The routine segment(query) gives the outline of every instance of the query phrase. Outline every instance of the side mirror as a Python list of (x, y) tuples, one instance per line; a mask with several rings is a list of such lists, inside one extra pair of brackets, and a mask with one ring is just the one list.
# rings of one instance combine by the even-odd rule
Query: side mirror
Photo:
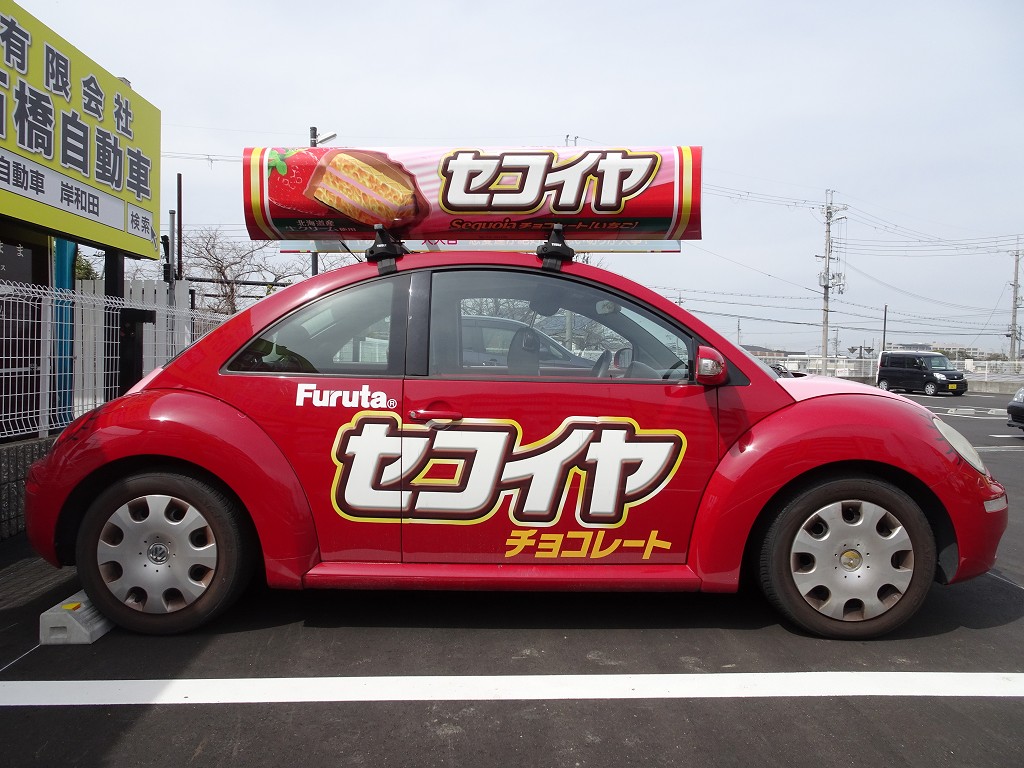
[(633, 361), (633, 349), (630, 347), (625, 347), (615, 351), (613, 358), (613, 364), (616, 369), (624, 370), (629, 368)]
[(705, 346), (699, 346), (697, 352), (697, 363), (696, 382), (705, 386), (719, 386), (725, 384), (728, 378), (728, 372), (724, 357), (716, 349)]

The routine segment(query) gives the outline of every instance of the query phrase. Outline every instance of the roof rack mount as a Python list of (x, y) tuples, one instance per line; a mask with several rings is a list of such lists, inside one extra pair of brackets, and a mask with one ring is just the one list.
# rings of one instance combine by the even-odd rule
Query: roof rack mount
[(576, 251), (566, 244), (563, 233), (563, 225), (559, 223), (553, 225), (548, 240), (537, 248), (536, 254), (542, 261), (542, 268), (557, 271), (561, 269), (564, 263), (572, 260)]
[(366, 261), (378, 264), (378, 270), (381, 275), (389, 274), (397, 271), (397, 259), (411, 251), (402, 242), (392, 235), (380, 224), (375, 224), (375, 243), (365, 251)]

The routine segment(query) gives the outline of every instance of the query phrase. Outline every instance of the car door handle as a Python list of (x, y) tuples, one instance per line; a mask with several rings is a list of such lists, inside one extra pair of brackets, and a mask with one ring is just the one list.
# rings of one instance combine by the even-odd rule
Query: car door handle
[(443, 410), (415, 409), (409, 412), (410, 419), (418, 421), (433, 421), (437, 420), (458, 421), (463, 418), (462, 414), (455, 411)]

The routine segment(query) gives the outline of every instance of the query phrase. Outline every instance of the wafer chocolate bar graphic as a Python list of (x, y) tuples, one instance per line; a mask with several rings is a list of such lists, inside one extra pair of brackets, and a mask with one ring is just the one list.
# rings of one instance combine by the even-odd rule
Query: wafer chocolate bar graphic
[(305, 190), (306, 196), (319, 201), (340, 212), (349, 218), (368, 225), (382, 224), (387, 227), (400, 227), (416, 218), (419, 212), (416, 186), (411, 176), (399, 165), (390, 161), (385, 154), (364, 151), (339, 149), (328, 152), (319, 161)]

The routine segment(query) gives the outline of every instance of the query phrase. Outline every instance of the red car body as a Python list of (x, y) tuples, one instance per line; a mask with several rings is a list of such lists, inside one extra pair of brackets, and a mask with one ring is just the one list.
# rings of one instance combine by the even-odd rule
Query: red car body
[[(566, 263), (552, 278), (623, 301), (692, 342), (682, 379), (608, 378), (584, 379), (574, 375), (500, 376), (489, 371), (436, 376), (433, 358), (449, 349), (433, 338), (441, 303), (427, 314), (430, 274), (458, 283), (460, 270), (517, 277), (545, 273), (537, 257), (519, 254), (463, 253), (405, 255), (389, 275), (367, 262), (320, 275), (268, 297), (224, 323), (124, 395), (77, 420), (60, 436), (50, 454), (32, 468), (27, 484), (27, 528), (33, 547), (55, 566), (75, 563), (80, 524), (100, 492), (114, 481), (155, 467), (200, 479), (221, 491), (252, 524), (267, 582), (274, 587), (735, 591), (777, 516), (802, 491), (838, 477), (868, 477), (899, 490), (919, 506), (934, 536), (938, 578), (951, 584), (990, 569), (1008, 519), (1005, 491), (986, 470), (977, 468), (941, 434), (931, 413), (909, 400), (871, 387), (824, 377), (780, 378), (691, 314), (661, 296), (618, 275), (580, 263)], [(282, 319), (354, 286), (398, 279), (409, 280), (408, 323), (392, 313), (386, 376), (238, 370), (239, 353)], [(716, 350), (727, 365), (723, 384), (707, 385), (694, 369), (699, 350)], [(384, 453), (363, 463), (357, 452), (370, 443)], [(598, 302), (597, 319), (620, 311)]]

